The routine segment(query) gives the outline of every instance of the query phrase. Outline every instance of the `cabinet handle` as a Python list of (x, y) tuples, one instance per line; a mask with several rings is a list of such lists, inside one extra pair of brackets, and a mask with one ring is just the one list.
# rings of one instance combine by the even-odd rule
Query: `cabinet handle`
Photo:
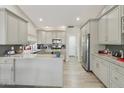
[(115, 76), (115, 80), (118, 80), (117, 76), (116, 78)]
[(14, 71), (14, 67), (11, 67), (11, 71)]

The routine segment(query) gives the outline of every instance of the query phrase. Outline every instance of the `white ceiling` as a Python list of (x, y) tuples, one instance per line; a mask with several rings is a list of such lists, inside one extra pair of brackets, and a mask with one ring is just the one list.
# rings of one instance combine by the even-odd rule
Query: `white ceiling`
[[(65, 26), (74, 25), (74, 26), (83, 24), (85, 22), (90, 18), (95, 18), (98, 14), (103, 8), (105, 6), (101, 5), (21, 5), (19, 6), (24, 13), (31, 19), (38, 28), (46, 27), (46, 26), (58, 28), (58, 27)], [(80, 17), (81, 19), (80, 21), (76, 21), (76, 17)], [(39, 20), (41, 17), (43, 20), (41, 23)]]

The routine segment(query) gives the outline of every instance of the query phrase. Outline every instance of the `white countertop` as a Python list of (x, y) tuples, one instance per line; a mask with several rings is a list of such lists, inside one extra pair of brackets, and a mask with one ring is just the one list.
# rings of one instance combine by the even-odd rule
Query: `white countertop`
[(104, 54), (92, 53), (92, 55), (94, 55), (100, 58), (115, 64), (120, 66), (123, 67), (124, 67), (124, 62), (121, 62), (117, 60), (119, 58), (115, 57), (114, 57), (110, 54)]
[(63, 58), (62, 54), (60, 57), (56, 57), (56, 55), (52, 54), (18, 54), (9, 56), (0, 57), (1, 58), (8, 58), (6, 59), (10, 58), (11, 60), (11, 58), (18, 59), (30, 59), (34, 58), (35, 60), (35, 58), (42, 59), (63, 59)]

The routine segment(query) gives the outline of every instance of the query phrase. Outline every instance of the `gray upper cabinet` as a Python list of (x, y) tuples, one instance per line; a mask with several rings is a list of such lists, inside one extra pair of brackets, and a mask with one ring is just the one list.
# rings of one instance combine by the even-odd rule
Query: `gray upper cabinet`
[(123, 7), (119, 6), (115, 6), (117, 7), (114, 7), (111, 9), (103, 16), (99, 19), (99, 25), (98, 23), (99, 27), (98, 25), (99, 30), (98, 28), (99, 34), (99, 44), (106, 44), (119, 45), (123, 44), (123, 39), (122, 39), (123, 37), (121, 29), (121, 8)]
[(27, 21), (15, 14), (7, 9), (2, 8), (1, 10), (0, 8), (0, 20), (1, 18), (0, 27), (0, 44), (23, 44), (27, 43), (27, 29), (28, 31), (27, 26)]
[(57, 31), (59, 32), (55, 31), (54, 32), (52, 31), (38, 31), (37, 33), (38, 39), (38, 41), (36, 41), (40, 44), (52, 44), (52, 39), (57, 39), (57, 38), (62, 40), (62, 43), (65, 44), (65, 40), (66, 36), (65, 37), (66, 33), (63, 31)]
[(107, 16), (108, 20), (108, 43), (113, 44), (121, 44), (121, 18), (120, 14), (119, 7), (116, 8), (110, 12)]
[(7, 13), (7, 27), (6, 25), (7, 31), (7, 43), (10, 44), (18, 44), (18, 18), (10, 13)]
[(24, 20), (20, 19), (18, 19), (18, 32), (19, 30), (18, 35), (18, 42), (19, 44), (23, 44), (27, 43), (27, 24)]
[(98, 25), (98, 29), (99, 33), (98, 31), (99, 39), (99, 44), (106, 44), (107, 42), (107, 18), (108, 17), (104, 16), (99, 20)]

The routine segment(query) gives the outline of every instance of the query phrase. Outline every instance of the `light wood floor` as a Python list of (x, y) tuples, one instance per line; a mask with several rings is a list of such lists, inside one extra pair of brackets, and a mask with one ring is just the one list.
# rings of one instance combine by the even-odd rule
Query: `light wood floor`
[(64, 65), (64, 88), (104, 88), (104, 86), (94, 75), (94, 74), (86, 72), (82, 67), (80, 63), (81, 62), (65, 62)]

